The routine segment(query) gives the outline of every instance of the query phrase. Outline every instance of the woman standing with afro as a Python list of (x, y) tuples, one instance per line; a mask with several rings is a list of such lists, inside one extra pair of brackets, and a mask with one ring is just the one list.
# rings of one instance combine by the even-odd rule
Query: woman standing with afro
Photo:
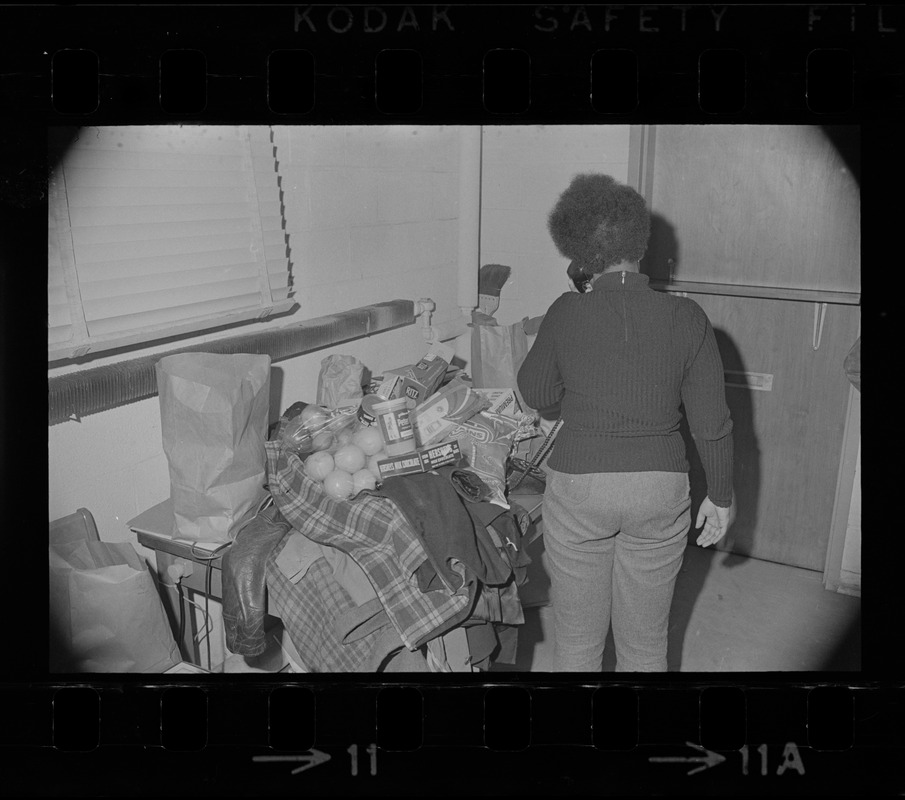
[(706, 474), (708, 493), (697, 516), (698, 544), (707, 546), (721, 540), (734, 518), (732, 424), (725, 398), (723, 368), (710, 321), (695, 301), (654, 291), (638, 268), (650, 235), (650, 216), (639, 193), (606, 175), (578, 175), (561, 195), (547, 222), (558, 251), (571, 260), (569, 275), (574, 280), (587, 276), (588, 290), (563, 294), (550, 306), (517, 379), (526, 403), (546, 416), (557, 413), (564, 420), (548, 463), (549, 476), (544, 501), (545, 545), (551, 572), (556, 671), (601, 671), (606, 634), (612, 622), (618, 671), (666, 671), (669, 612), (691, 525), (688, 462), (680, 429), (682, 404)]

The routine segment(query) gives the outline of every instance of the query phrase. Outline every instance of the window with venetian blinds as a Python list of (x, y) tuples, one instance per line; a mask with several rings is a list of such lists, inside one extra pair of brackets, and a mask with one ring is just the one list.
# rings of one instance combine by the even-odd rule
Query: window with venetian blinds
[(50, 180), (48, 234), (48, 359), (52, 361), (195, 332), (280, 313), (292, 307), (288, 253), (282, 218), (275, 153), (269, 127), (185, 126), (124, 126), (55, 131), (49, 147), (56, 164)]

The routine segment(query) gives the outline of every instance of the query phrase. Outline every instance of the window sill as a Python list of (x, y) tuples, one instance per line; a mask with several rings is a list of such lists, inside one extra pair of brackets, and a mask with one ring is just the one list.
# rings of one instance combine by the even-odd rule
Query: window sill
[(201, 334), (216, 328), (271, 318), (289, 311), (296, 306), (295, 300), (289, 299), (276, 303), (270, 308), (258, 307), (239, 312), (233, 312), (197, 320), (178, 325), (165, 325), (148, 328), (136, 333), (95, 339), (84, 343), (72, 342), (48, 344), (48, 362), (52, 366), (54, 362), (109, 354), (109, 351), (140, 345), (150, 345), (177, 337)]

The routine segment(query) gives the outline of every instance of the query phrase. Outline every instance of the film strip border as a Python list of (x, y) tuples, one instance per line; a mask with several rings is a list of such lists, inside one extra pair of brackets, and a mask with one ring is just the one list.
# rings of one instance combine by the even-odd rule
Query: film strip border
[(169, 794), (178, 779), (180, 794), (257, 791), (278, 787), (308, 792), (327, 788), (333, 793), (405, 794), (415, 789), (440, 794), (580, 793), (586, 791), (635, 794), (640, 787), (693, 789), (692, 778), (713, 786), (744, 788), (745, 793), (825, 789), (832, 794), (867, 778), (879, 793), (900, 787), (896, 755), (905, 743), (901, 725), (902, 689), (806, 685), (792, 687), (572, 685), (522, 687), (511, 685), (414, 686), (410, 685), (130, 685), (98, 683), (92, 686), (62, 685), (33, 688), (29, 693), (2, 691), (5, 722), (2, 734), (5, 763), (18, 765), (5, 780), (7, 789), (41, 794), (59, 787), (138, 789), (142, 794)]
[[(69, 124), (177, 121), (300, 123), (316, 122), (599, 123), (634, 121), (713, 122), (883, 122), (900, 117), (904, 99), (901, 5), (840, 6), (333, 6), (138, 8), (20, 7), (1, 10), (0, 101), (7, 118)], [(66, 793), (71, 786), (147, 794), (330, 790), (334, 793), (531, 793), (638, 793), (641, 787), (668, 790), (702, 781), (750, 792), (799, 790), (796, 781), (831, 794), (868, 779), (877, 790), (899, 790), (896, 765), (903, 743), (901, 689), (810, 684), (794, 687), (571, 685), (330, 686), (142, 685), (100, 683), (20, 686), (0, 691), (4, 720), (0, 742), (9, 794)]]
[(902, 111), (905, 100), (901, 38), (905, 25), (901, 5), (514, 5), (347, 5), (165, 7), (47, 7), (6, 9), (1, 98), (7, 111), (55, 122), (172, 120), (306, 122), (500, 121), (606, 122), (655, 116), (662, 121), (882, 121)]

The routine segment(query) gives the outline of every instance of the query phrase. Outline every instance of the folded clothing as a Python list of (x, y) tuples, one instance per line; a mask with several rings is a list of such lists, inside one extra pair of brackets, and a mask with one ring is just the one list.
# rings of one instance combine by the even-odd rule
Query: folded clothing
[[(278, 553), (274, 552), (268, 562), (268, 585), (272, 607), (281, 620), (304, 665), (313, 673), (357, 673), (390, 670), (390, 662), (395, 662), (393, 672), (402, 667), (407, 670), (419, 667), (417, 658), (397, 660), (406, 647), (376, 600), (360, 608), (336, 579), (326, 559), (316, 558), (296, 583), (288, 579), (276, 564)], [(422, 671), (427, 671), (427, 664), (422, 655)]]
[(473, 667), (481, 671), (489, 671), (493, 663), (515, 664), (517, 655), (518, 635), (518, 627), (509, 625), (489, 622), (478, 622), (465, 627), (470, 657), (470, 662)]
[(449, 478), (459, 495), (468, 502), (488, 502), (493, 498), (493, 493), (489, 486), (476, 474), (467, 470), (456, 468), (449, 473)]
[(452, 568), (453, 559), (462, 562), (482, 585), (504, 585), (512, 574), (511, 566), (504, 559), (483, 525), (476, 525), (461, 498), (450, 480), (438, 473), (430, 472), (387, 479), (377, 492), (393, 501), (403, 514), (423, 544), (432, 570), (420, 569), (417, 574), (420, 588), (426, 592), (443, 587), (453, 593), (460, 591), (464, 584), (461, 574)]
[(308, 477), (298, 456), (282, 449), (276, 440), (265, 443), (268, 485), (280, 512), (293, 528), (312, 540), (335, 547), (351, 556), (366, 573), (393, 625), (408, 648), (414, 650), (437, 634), (438, 630), (462, 620), (469, 610), (469, 597), (444, 591), (421, 591), (414, 575), (427, 558), (424, 546), (396, 505), (387, 498), (363, 492), (350, 501), (338, 501), (329, 497), (320, 485)]
[(378, 597), (366, 574), (349, 555), (334, 547), (313, 541), (297, 531), (292, 530), (276, 560), (276, 565), (287, 578), (296, 583), (305, 576), (310, 565), (319, 558), (324, 558), (330, 566), (334, 577), (349, 594), (356, 605), (361, 606)]

